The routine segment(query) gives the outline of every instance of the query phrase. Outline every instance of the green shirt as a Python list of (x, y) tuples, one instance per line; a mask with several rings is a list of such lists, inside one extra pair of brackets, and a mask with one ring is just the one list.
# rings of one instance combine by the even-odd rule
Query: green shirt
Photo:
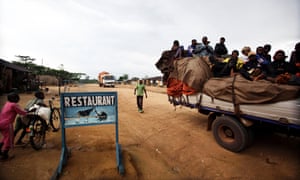
[(138, 96), (143, 96), (144, 92), (145, 86), (144, 84), (137, 84), (136, 89), (137, 93), (135, 94)]

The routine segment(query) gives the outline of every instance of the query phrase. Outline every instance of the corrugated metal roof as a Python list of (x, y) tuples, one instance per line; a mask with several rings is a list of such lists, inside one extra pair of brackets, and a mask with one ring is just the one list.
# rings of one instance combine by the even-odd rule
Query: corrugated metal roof
[(14, 69), (18, 71), (26, 72), (30, 72), (30, 71), (23, 67), (15, 64), (13, 64), (9, 62), (2, 59), (0, 59), (0, 64), (11, 69)]

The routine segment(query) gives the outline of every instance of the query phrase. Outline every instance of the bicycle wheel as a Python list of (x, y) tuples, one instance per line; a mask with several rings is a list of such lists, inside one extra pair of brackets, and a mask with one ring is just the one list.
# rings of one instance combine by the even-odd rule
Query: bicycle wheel
[(47, 126), (45, 120), (44, 120), (38, 116), (34, 119), (33, 119), (31, 123), (32, 127), (32, 131), (33, 131), (31, 135), (30, 136), (30, 143), (32, 147), (36, 150), (40, 150), (43, 146), (45, 143), (46, 128)]
[(58, 108), (53, 108), (52, 113), (51, 111), (50, 124), (53, 130), (53, 132), (55, 132), (59, 130), (61, 125), (60, 112)]

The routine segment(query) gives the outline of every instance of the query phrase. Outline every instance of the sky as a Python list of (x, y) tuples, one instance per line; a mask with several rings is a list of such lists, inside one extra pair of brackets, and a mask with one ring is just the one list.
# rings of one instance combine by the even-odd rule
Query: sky
[(169, 50), (174, 40), (179, 40), (180, 44), (187, 48), (193, 38), (200, 42), (203, 36), (207, 36), (213, 48), (221, 36), (227, 38), (225, 43), (230, 53), (234, 49), (240, 50), (246, 45), (255, 50), (257, 46), (262, 46), (267, 43), (272, 45), (271, 56), (277, 49), (283, 49), (289, 57), (297, 42), (300, 42), (300, 0), (294, 0), (187, 0), (183, 1), (175, 0), (117, 0), (113, 1), (101, 0), (0, 0), (0, 58), (9, 61), (18, 61), (17, 55), (26, 55), (36, 59), (33, 63), (56, 69), (62, 68), (68, 72), (84, 73), (91, 79), (97, 78), (98, 72), (107, 71), (114, 74), (117, 78), (126, 74), (131, 78), (136, 77), (141, 78), (157, 76), (161, 75), (160, 71), (156, 69), (155, 64), (164, 50)]

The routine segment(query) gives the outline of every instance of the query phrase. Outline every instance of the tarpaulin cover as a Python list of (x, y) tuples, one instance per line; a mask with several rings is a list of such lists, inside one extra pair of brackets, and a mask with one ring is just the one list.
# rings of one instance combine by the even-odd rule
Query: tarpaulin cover
[[(176, 79), (182, 82), (187, 86), (193, 89), (192, 90), (193, 91), (198, 92), (202, 90), (205, 82), (212, 77), (212, 74), (210, 69), (206, 61), (199, 57), (188, 57), (179, 60), (175, 60), (173, 64), (174, 68), (172, 72), (170, 72), (169, 79)], [(188, 91), (185, 92), (188, 92), (192, 89), (188, 90), (190, 89), (186, 87), (184, 88)]]
[(223, 78), (212, 78), (205, 83), (203, 91), (206, 94), (212, 97), (226, 101), (232, 101), (233, 96), (233, 91), (234, 89), (235, 101), (236, 103), (243, 104), (268, 103), (272, 103), (280, 101), (295, 99), (299, 97), (300, 87), (298, 86), (285, 85), (272, 83), (266, 80), (252, 81), (247, 80), (238, 74), (235, 79), (235, 81), (233, 77)]

